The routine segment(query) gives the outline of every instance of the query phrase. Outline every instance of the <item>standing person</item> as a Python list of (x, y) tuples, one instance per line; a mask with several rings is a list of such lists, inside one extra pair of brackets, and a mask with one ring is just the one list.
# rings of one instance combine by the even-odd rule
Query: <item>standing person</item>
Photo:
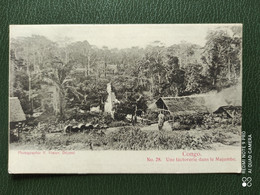
[(161, 110), (158, 116), (158, 127), (159, 131), (161, 131), (163, 127), (164, 123), (165, 116), (164, 115)]
[(137, 112), (136, 114), (137, 110), (137, 105), (134, 105), (134, 115), (132, 117), (132, 124), (134, 127), (137, 122)]

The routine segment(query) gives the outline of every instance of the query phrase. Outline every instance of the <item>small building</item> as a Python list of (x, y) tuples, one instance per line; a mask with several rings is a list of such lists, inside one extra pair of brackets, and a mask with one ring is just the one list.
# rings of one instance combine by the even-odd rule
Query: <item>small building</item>
[(10, 97), (9, 100), (9, 116), (10, 128), (12, 129), (15, 125), (16, 124), (19, 122), (25, 121), (26, 119), (26, 117), (20, 103), (20, 99), (19, 101), (18, 97)]
[(21, 106), (20, 101), (18, 98), (19, 97), (10, 97), (9, 100), (9, 122), (18, 122), (25, 121), (26, 119), (25, 115)]
[(227, 106), (223, 106), (219, 107), (216, 111), (212, 112), (215, 114), (219, 114), (224, 115), (228, 118), (234, 118), (234, 116), (241, 115), (242, 115), (242, 106), (238, 106), (228, 105)]
[(171, 97), (162, 97), (158, 99), (155, 103), (157, 107), (157, 109), (160, 109), (169, 111), (172, 116), (185, 115), (197, 114), (202, 113), (207, 113), (209, 112), (208, 109), (205, 104), (205, 99), (203, 96), (199, 95), (197, 96), (191, 96)]

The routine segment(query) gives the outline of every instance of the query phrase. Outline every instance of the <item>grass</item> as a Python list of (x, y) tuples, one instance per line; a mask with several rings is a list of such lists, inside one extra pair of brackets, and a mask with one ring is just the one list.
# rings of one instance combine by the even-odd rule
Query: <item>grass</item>
[(94, 130), (89, 132), (69, 134), (55, 133), (56, 134), (50, 133), (47, 134), (43, 133), (36, 134), (28, 133), (23, 133), (19, 142), (12, 143), (13, 147), (18, 148), (36, 149), (59, 150), (178, 150), (176, 149), (199, 150), (214, 149), (214, 143), (218, 143), (229, 146), (238, 146), (240, 142), (240, 138), (241, 126), (232, 126), (230, 125), (225, 128), (217, 128), (206, 130), (193, 130), (187, 131), (183, 130), (179, 131), (166, 131), (162, 132), (156, 131), (143, 131), (136, 127), (120, 127), (114, 131), (98, 130)]

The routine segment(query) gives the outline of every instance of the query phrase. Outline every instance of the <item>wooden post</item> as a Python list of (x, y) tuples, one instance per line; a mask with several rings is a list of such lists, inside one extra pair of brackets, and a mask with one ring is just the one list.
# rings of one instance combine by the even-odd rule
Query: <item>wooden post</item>
[(232, 117), (232, 126), (234, 126), (235, 118), (235, 111), (233, 111), (231, 115)]

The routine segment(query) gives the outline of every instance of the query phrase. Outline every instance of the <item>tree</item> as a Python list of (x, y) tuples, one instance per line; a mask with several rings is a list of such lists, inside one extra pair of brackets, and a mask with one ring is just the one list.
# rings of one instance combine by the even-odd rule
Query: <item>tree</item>
[(207, 65), (208, 70), (207, 72), (208, 76), (211, 80), (211, 84), (213, 88), (220, 88), (227, 87), (236, 83), (237, 78), (240, 73), (240, 63), (241, 39), (240, 37), (231, 36), (226, 30), (215, 30), (210, 32), (209, 32), (207, 37), (207, 41), (205, 45), (203, 54), (202, 58), (203, 62)]
[(173, 96), (173, 95), (177, 96), (181, 95), (182, 92), (184, 88), (184, 74), (185, 74), (184, 70), (180, 68), (179, 61), (178, 57), (174, 56), (169, 53), (165, 56), (166, 60), (164, 67), (165, 75), (166, 80), (162, 86), (163, 95), (168, 96)]
[(206, 78), (203, 74), (203, 66), (200, 64), (189, 64), (185, 69), (185, 89), (183, 93), (183, 95), (199, 94), (200, 93), (208, 92), (208, 86), (209, 84)]
[[(21, 94), (25, 94), (22, 96), (18, 96), (21, 101), (24, 108), (29, 108), (24, 110), (28, 114), (32, 114), (35, 106), (35, 99), (40, 93), (41, 84), (39, 82), (41, 79), (40, 74), (41, 76), (41, 70), (44, 69), (45, 63), (49, 60), (56, 49), (55, 48), (55, 43), (47, 39), (46, 37), (37, 35), (33, 35), (30, 37), (22, 37), (15, 39), (11, 39), (11, 45), (10, 43), (12, 53), (11, 54), (12, 57), (10, 62), (14, 62), (14, 71), (11, 75), (13, 75), (11, 83), (15, 84), (15, 80), (20, 81), (16, 78), (20, 76), (19, 75), (23, 76), (27, 75), (27, 79), (22, 79), (27, 81), (27, 83), (23, 82), (23, 86), (20, 87), (23, 91), (21, 91), (15, 95)], [(19, 91), (18, 87), (16, 91)], [(40, 104), (36, 104), (36, 106)]]
[(64, 116), (64, 109), (66, 106), (66, 99), (68, 92), (69, 92), (73, 93), (79, 100), (79, 96), (84, 96), (76, 90), (75, 85), (73, 85), (73, 78), (70, 77), (71, 70), (73, 69), (74, 62), (72, 61), (67, 62), (69, 63), (64, 63), (62, 60), (57, 57), (53, 59), (49, 65), (49, 67), (44, 70), (43, 75), (44, 81), (45, 81), (52, 86), (54, 86), (53, 95), (53, 101), (57, 101), (56, 114), (59, 114), (62, 119)]
[(74, 42), (68, 45), (67, 48), (70, 58), (71, 59), (78, 63), (78, 65), (79, 65), (84, 68), (84, 71), (85, 77), (91, 74), (91, 68), (96, 62), (97, 58), (97, 54), (98, 50), (95, 46), (91, 45), (90, 45), (88, 41), (77, 41), (79, 42)]
[(149, 77), (150, 93), (154, 96), (160, 96), (161, 92), (162, 76), (164, 73), (163, 57), (164, 57), (165, 48), (164, 44), (158, 41), (156, 41), (149, 45), (147, 46), (145, 50), (145, 56), (143, 61), (142, 72), (148, 79)]
[(121, 100), (119, 104), (118, 103), (115, 109), (115, 113), (114, 115), (116, 120), (124, 120), (127, 114), (130, 114), (132, 117), (132, 121), (134, 120), (134, 116), (139, 116), (144, 112), (146, 112), (147, 108), (147, 102), (143, 95), (138, 94), (134, 93), (128, 93), (128, 97), (123, 100)]
[(88, 110), (94, 106), (99, 106), (102, 108), (107, 97), (107, 93), (106, 89), (107, 83), (111, 83), (117, 98), (120, 102), (116, 109), (121, 118), (128, 114), (136, 115), (137, 110), (146, 111), (146, 101), (153, 101), (158, 98), (164, 96), (181, 96), (202, 93), (235, 85), (241, 74), (241, 28), (235, 26), (218, 29), (215, 29), (208, 33), (207, 41), (204, 47), (183, 41), (181, 43), (172, 45), (167, 47), (159, 41), (156, 41), (144, 48), (134, 47), (122, 49), (104, 47), (100, 49), (95, 46), (90, 44), (87, 40), (74, 42), (68, 38), (53, 42), (42, 36), (32, 35), (34, 36), (11, 39), (10, 56), (10, 96), (18, 96), (26, 113), (30, 113), (41, 108), (44, 111), (48, 110), (57, 114), (64, 116), (66, 109), (77, 108)]

